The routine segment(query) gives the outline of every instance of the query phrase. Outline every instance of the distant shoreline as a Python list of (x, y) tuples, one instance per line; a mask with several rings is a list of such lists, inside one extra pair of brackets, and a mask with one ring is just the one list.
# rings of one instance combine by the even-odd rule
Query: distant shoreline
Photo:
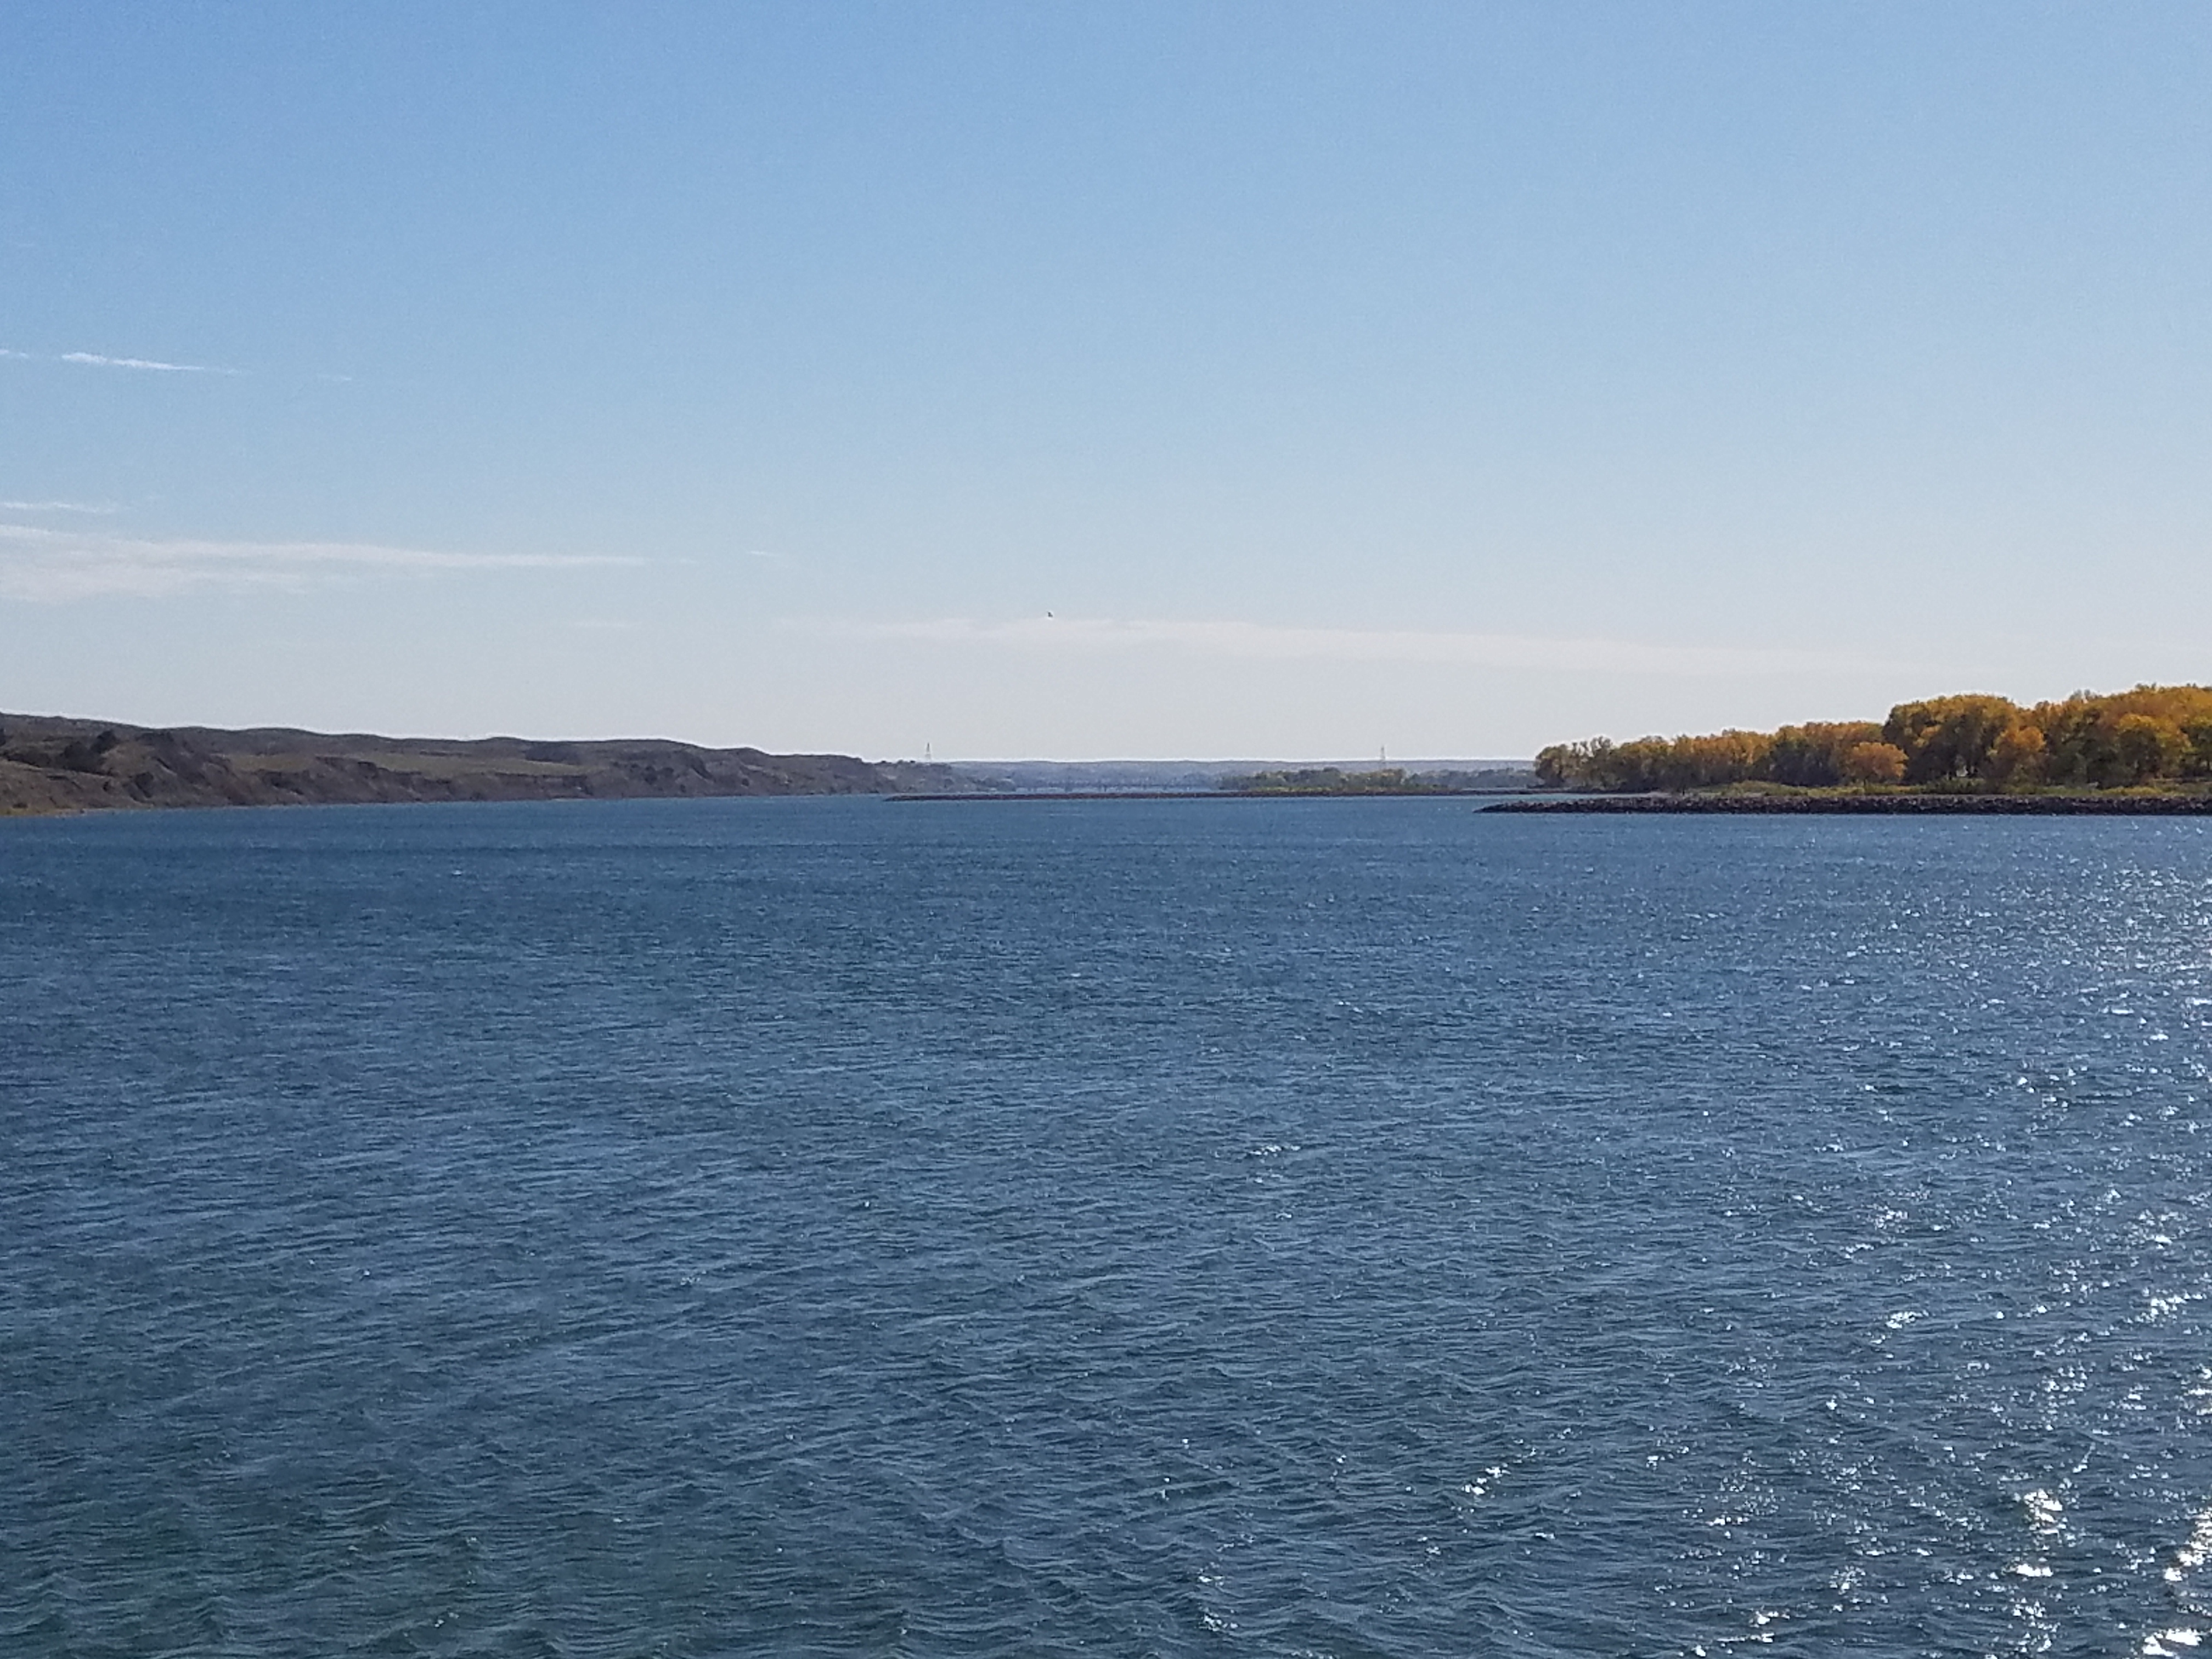
[(1232, 790), (1227, 789), (1048, 791), (930, 793), (903, 793), (884, 798), (896, 803), (932, 802), (1024, 802), (1190, 799), (1217, 800), (1301, 800), (1406, 799), (1510, 799), (1514, 792), (1472, 789), (1437, 788), (1434, 789)]

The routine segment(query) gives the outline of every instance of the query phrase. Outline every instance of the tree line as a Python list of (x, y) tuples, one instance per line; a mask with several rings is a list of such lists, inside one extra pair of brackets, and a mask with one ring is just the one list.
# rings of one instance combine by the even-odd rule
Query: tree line
[(1971, 791), (2133, 787), (2212, 781), (2212, 687), (2142, 685), (2115, 694), (2077, 693), (2062, 701), (2025, 706), (1991, 694), (1964, 694), (1900, 703), (1881, 721), (1840, 721), (1616, 743), (1603, 738), (1548, 747), (1535, 757), (1537, 776), (1548, 787), (1607, 792), (1668, 792), (1759, 783), (1803, 787), (1904, 787)]

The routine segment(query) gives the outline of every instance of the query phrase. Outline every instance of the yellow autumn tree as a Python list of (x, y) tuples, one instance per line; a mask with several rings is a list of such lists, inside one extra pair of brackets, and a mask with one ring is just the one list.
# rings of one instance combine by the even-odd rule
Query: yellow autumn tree
[(2045, 747), (2045, 734), (2038, 726), (2022, 721), (2008, 726), (1993, 744), (1984, 767), (1986, 776), (2001, 789), (2021, 789), (2031, 787), (2041, 781)]
[(2112, 726), (2112, 745), (2118, 783), (2139, 785), (2176, 775), (2191, 746), (2188, 738), (2172, 720), (2142, 712), (2121, 714)]
[(1855, 744), (1843, 755), (1839, 769), (1840, 781), (1861, 785), (1895, 785), (1903, 780), (1906, 762), (1905, 753), (1894, 744), (1878, 741), (1863, 741)]
[(2022, 714), (2018, 706), (2003, 697), (1984, 694), (1966, 694), (1897, 705), (1883, 725), (1882, 738), (1902, 750), (1906, 757), (1905, 780), (1917, 784), (1980, 780), (1997, 739)]
[(1680, 791), (1757, 782), (1801, 787), (1898, 784), (1955, 790), (2121, 787), (2212, 780), (2212, 686), (2143, 684), (2118, 694), (2081, 694), (2026, 708), (2002, 696), (1976, 692), (1897, 704), (1884, 721), (1811, 722), (1764, 732), (1738, 730), (1615, 743), (1603, 738), (1547, 748), (1536, 759), (1538, 775), (1552, 787), (1620, 792)]

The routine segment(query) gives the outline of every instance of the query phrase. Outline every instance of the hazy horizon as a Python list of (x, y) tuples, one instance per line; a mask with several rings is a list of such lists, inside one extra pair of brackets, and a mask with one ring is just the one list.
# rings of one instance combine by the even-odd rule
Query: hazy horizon
[[(1485, 757), (1297, 755), (1074, 756), (1025, 754), (988, 756), (945, 755), (932, 753), (862, 755), (857, 757), (884, 763), (929, 762), (952, 767), (1023, 767), (1082, 769), (1121, 767), (1164, 769), (1179, 767), (1219, 769), (1280, 767), (1400, 768), (1412, 769), (1521, 768), (1533, 764), (1533, 756)], [(290, 722), (261, 722), (244, 727), (210, 727), (207, 722), (150, 722), (100, 713), (57, 710), (0, 709), (0, 722), (9, 719), (59, 720), (94, 726), (106, 724), (149, 729), (188, 729), (296, 731), (327, 737), (371, 737), (403, 742), (462, 743), (508, 741), (535, 743), (587, 742), (694, 742), (664, 732), (633, 731), (591, 735), (514, 731), (455, 732), (384, 731), (304, 727)], [(852, 753), (848, 750), (814, 750), (817, 753)], [(761, 746), (728, 744), (716, 747)]]

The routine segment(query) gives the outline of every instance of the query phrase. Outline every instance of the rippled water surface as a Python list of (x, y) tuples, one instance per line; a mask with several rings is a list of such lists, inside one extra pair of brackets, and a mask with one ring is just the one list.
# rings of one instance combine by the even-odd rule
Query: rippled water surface
[(2212, 834), (2189, 822), (1519, 819), (1438, 801), (919, 805), (775, 800), (117, 815), (0, 826), (0, 1644), (8, 1655), (1431, 1655), (2212, 1654)]

